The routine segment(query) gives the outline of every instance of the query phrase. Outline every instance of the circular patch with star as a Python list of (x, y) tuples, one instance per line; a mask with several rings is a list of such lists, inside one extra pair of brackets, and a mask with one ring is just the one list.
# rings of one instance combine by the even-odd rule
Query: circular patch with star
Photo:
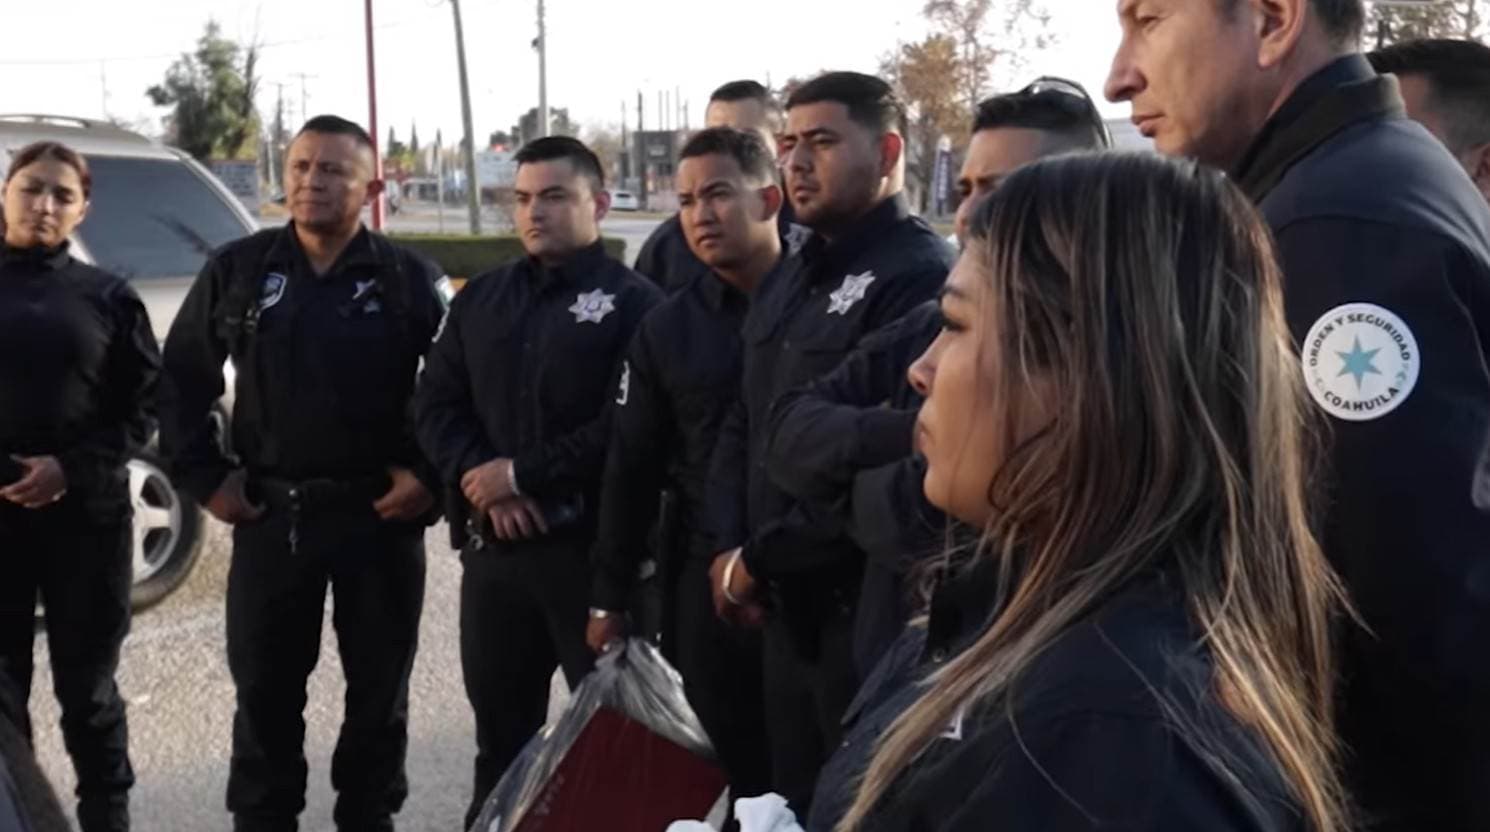
[(1412, 331), (1398, 315), (1382, 307), (1367, 303), (1352, 303), (1339, 306), (1320, 317), (1309, 331), (1301, 347), (1301, 358), (1306, 384), (1314, 400), (1330, 415), (1346, 421), (1368, 421), (1387, 415), (1407, 400), (1418, 380), (1422, 358)]

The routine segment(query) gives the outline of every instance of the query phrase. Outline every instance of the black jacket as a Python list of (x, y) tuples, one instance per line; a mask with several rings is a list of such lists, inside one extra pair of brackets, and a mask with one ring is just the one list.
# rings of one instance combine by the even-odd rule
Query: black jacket
[(847, 235), (829, 245), (817, 237), (804, 246), (801, 269), (780, 274), (759, 289), (746, 322), (742, 401), (733, 409), (722, 430), (714, 461), (710, 502), (711, 523), (721, 550), (742, 546), (744, 561), (754, 577), (774, 583), (787, 616), (814, 619), (825, 588), (856, 594), (864, 555), (847, 536), (835, 509), (796, 500), (769, 477), (767, 467), (771, 409), (781, 396), (835, 369), (865, 334), (883, 327), (937, 294), (953, 261), (954, 252), (926, 223), (910, 215), (903, 197), (897, 196), (876, 207)]
[(519, 490), (542, 503), (585, 496), (585, 517), (591, 520), (609, 437), (609, 409), (624, 350), (643, 316), (662, 298), (659, 290), (609, 256), (598, 241), (558, 268), (546, 268), (531, 258), (522, 258), (473, 279), (456, 298), (425, 365), (418, 400), (419, 439), (446, 484), (456, 484), (466, 471), (498, 457), (512, 458)]
[[(881, 799), (862, 828), (876, 832), (979, 832), (996, 829), (1072, 832), (1092, 830), (1205, 830), (1209, 832), (1302, 832), (1306, 828), (1280, 774), (1258, 739), (1224, 708), (1216, 693), (1213, 662), (1188, 619), (1180, 593), (1162, 575), (1136, 580), (1054, 641), (1015, 683), (1011, 700), (967, 706)], [(927, 625), (908, 629), (869, 678), (845, 717), (847, 737), (820, 775), (807, 830), (829, 832), (847, 810), (878, 741), (927, 689), (920, 683), (978, 638), (990, 623), (997, 570), (987, 561), (945, 583), (934, 597)], [(1225, 774), (1213, 768), (1213, 760), (1225, 760)]]
[(912, 456), (912, 433), (922, 399), (908, 381), (908, 369), (928, 348), (942, 328), (939, 300), (930, 300), (869, 336), (830, 374), (781, 397), (772, 411), (768, 466), (772, 480), (795, 499), (839, 507), (849, 536), (868, 555), (855, 625), (855, 661), (862, 674), (868, 672), (901, 631), (908, 618), (901, 578), (913, 562), (941, 546), (948, 519), (926, 501), (922, 487), (926, 465)]
[[(712, 270), (691, 251), (682, 229), (679, 215), (675, 213), (656, 228), (642, 245), (635, 261), (634, 269), (666, 292), (671, 293), (687, 288), (697, 277), (710, 274)], [(790, 203), (784, 201), (778, 216), (778, 225), (783, 243), (783, 250), (789, 255), (796, 254), (811, 234), (806, 228), (796, 223)]]
[[(1490, 776), (1490, 674), (1490, 370), (1490, 210), (1454, 159), (1425, 129), (1405, 118), (1394, 78), (1376, 76), (1364, 58), (1352, 55), (1329, 66), (1304, 84), (1274, 117), (1233, 176), (1258, 203), (1279, 244), (1289, 321), (1301, 345), (1305, 381), (1318, 407), (1330, 417), (1330, 501), (1323, 543), (1374, 636), (1355, 630), (1345, 655), (1344, 735), (1364, 769), (1382, 769), (1369, 786), (1371, 801), (1440, 808), (1441, 815), (1407, 824), (1404, 828), (1490, 828), (1490, 806), (1481, 793)], [(1440, 731), (1401, 715), (1455, 715)], [(1422, 786), (1404, 785), (1422, 775)]]
[(599, 532), (593, 552), (594, 574), (592, 605), (606, 610), (623, 610), (640, 563), (645, 559), (660, 488), (669, 488), (675, 496), (675, 530), (688, 558), (707, 560), (718, 548), (703, 522), (710, 464), (721, 422), (739, 397), (742, 353), (740, 330), (749, 307), (749, 298), (711, 273), (696, 276), (690, 286), (671, 296), (645, 317), (631, 343), (622, 369), (601, 498)]
[(131, 452), (148, 443), (155, 430), (155, 394), (161, 360), (146, 310), (136, 292), (124, 280), (71, 258), (65, 245), (57, 249), (17, 249), (0, 245), (0, 455), (50, 455), (58, 458), (68, 484), (68, 498), (101, 510), (119, 510), (128, 504), (123, 466)]
[[(162, 447), (187, 491), (204, 502), (236, 464), (254, 476), (295, 481), (319, 479), (352, 480), (382, 476), (389, 466), (409, 467), (434, 491), (439, 483), (419, 452), (413, 433), (412, 400), (417, 370), (443, 315), (444, 305), (435, 285), (441, 274), (433, 263), (363, 228), (324, 275), (316, 276), (291, 224), (230, 243), (210, 256), (173, 323), (165, 345)], [(225, 453), (208, 415), (224, 391), (223, 363), (231, 357), (236, 371), (230, 445), (236, 461)]]

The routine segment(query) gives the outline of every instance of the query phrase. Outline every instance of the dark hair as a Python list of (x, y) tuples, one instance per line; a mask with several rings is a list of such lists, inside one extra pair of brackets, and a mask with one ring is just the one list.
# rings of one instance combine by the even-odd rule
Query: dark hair
[(838, 71), (824, 73), (804, 83), (792, 92), (786, 104), (786, 109), (822, 102), (834, 102), (845, 106), (852, 120), (880, 134), (894, 132), (903, 134), (906, 130), (906, 110), (890, 84), (877, 77), (855, 72)]
[(604, 176), (600, 162), (594, 152), (579, 140), (566, 136), (549, 136), (530, 141), (518, 150), (514, 158), (519, 167), (526, 164), (564, 159), (569, 161), (575, 172), (590, 178), (593, 190), (597, 193), (604, 189)]
[(1075, 148), (1092, 149), (1106, 149), (1112, 145), (1104, 122), (1084, 88), (1077, 83), (1055, 78), (1041, 78), (1018, 92), (995, 96), (984, 100), (976, 108), (972, 132), (1005, 127), (1034, 129), (1058, 134)]
[(710, 101), (731, 102), (745, 100), (756, 100), (768, 106), (772, 103), (772, 96), (765, 86), (754, 80), (745, 79), (728, 82), (715, 89), (710, 96)]
[(751, 181), (775, 183), (777, 167), (772, 153), (759, 133), (755, 131), (744, 131), (723, 127), (702, 130), (690, 138), (684, 146), (679, 156), (680, 160), (707, 155), (718, 155), (727, 156), (735, 160), (743, 174)]
[(90, 169), (84, 157), (76, 151), (61, 143), (53, 141), (39, 141), (23, 147), (14, 155), (4, 181), (9, 182), (20, 170), (38, 161), (46, 159), (58, 161), (71, 167), (77, 172), (85, 199), (90, 196), (92, 181)]
[(331, 135), (340, 135), (352, 137), (358, 145), (370, 151), (374, 151), (374, 141), (366, 130), (356, 123), (335, 115), (319, 115), (308, 120), (300, 129), (296, 137), (309, 132)]
[(1333, 36), (1337, 44), (1354, 44), (1359, 41), (1365, 28), (1366, 14), (1363, 0), (1310, 0), (1315, 12), (1320, 19), (1326, 31)]
[[(1366, 14), (1363, 0), (1309, 0), (1315, 14), (1320, 20), (1326, 33), (1330, 35), (1334, 43), (1339, 46), (1354, 45), (1358, 43), (1365, 28)], [(1222, 0), (1224, 10), (1229, 14), (1234, 12), (1243, 0)]]
[(1371, 53), (1367, 56), (1377, 71), (1402, 76), (1420, 76), (1427, 82), (1430, 92), (1429, 107), (1443, 120), (1447, 133), (1446, 142), (1456, 154), (1490, 141), (1490, 47), (1472, 41), (1448, 39), (1428, 39), (1400, 43)]

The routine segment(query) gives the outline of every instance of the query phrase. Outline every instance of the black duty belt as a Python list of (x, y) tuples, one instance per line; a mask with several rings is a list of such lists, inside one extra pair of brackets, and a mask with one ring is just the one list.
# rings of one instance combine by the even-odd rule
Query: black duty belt
[(250, 482), (251, 497), (274, 509), (287, 512), (289, 521), (289, 543), (292, 554), (297, 553), (300, 539), (300, 523), (307, 516), (343, 512), (360, 509), (371, 511), (371, 504), (386, 493), (392, 485), (388, 475), (375, 475), (357, 478), (292, 480), (270, 477), (251, 477)]

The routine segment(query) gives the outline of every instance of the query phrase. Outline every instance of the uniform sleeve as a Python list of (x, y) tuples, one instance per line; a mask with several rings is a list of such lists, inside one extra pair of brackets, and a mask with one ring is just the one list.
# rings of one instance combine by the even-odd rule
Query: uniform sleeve
[(749, 537), (747, 501), (748, 485), (748, 417), (745, 402), (741, 397), (731, 405), (722, 422), (710, 465), (708, 488), (706, 496), (708, 530), (714, 541), (715, 553), (731, 550), (744, 544)]
[(911, 455), (916, 412), (887, 406), (907, 382), (905, 369), (914, 356), (906, 355), (915, 339), (909, 331), (920, 323), (909, 315), (867, 336), (838, 368), (820, 380), (786, 394), (773, 406), (767, 462), (770, 475), (777, 486), (797, 499), (818, 500), (840, 497), (858, 472), (893, 462)]
[(994, 826), (1050, 832), (1148, 832), (1152, 830), (1214, 830), (1218, 832), (1258, 832), (1278, 826), (1224, 790), (1206, 762), (1193, 753), (1163, 718), (1086, 713), (1044, 723), (1021, 719), (1017, 742), (1007, 746), (1001, 758), (988, 759), (973, 738), (971, 748), (937, 768), (940, 781), (914, 809), (917, 816), (933, 820), (926, 828), (946, 832), (982, 832)]
[[(1490, 467), (1486, 467), (1490, 437), (1490, 275), (1483, 263), (1455, 244), (1425, 232), (1332, 219), (1291, 223), (1276, 234), (1289, 286), (1286, 299), (1291, 324), (1300, 340), (1331, 310), (1346, 303), (1370, 303), (1391, 312), (1409, 328), (1418, 346), (1419, 378), (1398, 407), (1383, 416), (1356, 421), (1331, 417), (1329, 431), (1331, 491), (1324, 545), (1345, 579), (1358, 610), (1376, 635), (1377, 665), (1398, 667), (1398, 677), (1422, 679), (1471, 703), (1490, 698), (1490, 665), (1472, 645), (1490, 644)], [(1361, 344), (1366, 351), (1388, 345), (1385, 341)]]
[(647, 550), (647, 541), (658, 504), (658, 494), (663, 486), (672, 442), (676, 440), (676, 424), (669, 400), (657, 384), (655, 366), (645, 328), (635, 338), (619, 375), (599, 508), (599, 527), (592, 557), (593, 568), (592, 605), (602, 610), (625, 611), (629, 594)]
[[(439, 334), (449, 307), (441, 288), (448, 285), (448, 280), (437, 265), (428, 259), (411, 254), (413, 279), (414, 320), (418, 335), (415, 345), (423, 360), (427, 358), (435, 337)], [(416, 397), (411, 397), (407, 405), (402, 447), (395, 454), (397, 462), (410, 468), (430, 492), (437, 493), (442, 489), (443, 481), (439, 471), (422, 451), (418, 442)]]
[(847, 530), (851, 538), (873, 560), (896, 573), (904, 571), (906, 564), (920, 556), (932, 553), (945, 544), (944, 537), (949, 519), (926, 499), (923, 486), (926, 469), (925, 459), (909, 456), (898, 461), (859, 473), (854, 479), (849, 502)]
[(69, 483), (93, 482), (124, 464), (129, 454), (147, 444), (156, 431), (156, 396), (162, 358), (146, 310), (135, 290), (121, 283), (108, 300), (113, 314), (113, 336), (108, 348), (107, 367), (99, 410), (92, 430), (78, 443), (60, 454), (59, 461)]
[[(539, 498), (560, 498), (592, 490), (599, 485), (606, 460), (606, 450), (611, 432), (612, 402), (608, 400), (595, 419), (566, 435), (524, 449), (513, 458), (513, 470), (519, 488), (524, 495)], [(628, 327), (623, 337), (630, 339), (643, 318), (662, 298), (661, 292), (650, 284), (640, 283), (632, 293), (627, 309)], [(618, 378), (623, 363), (619, 358), (612, 364), (610, 378)]]
[(209, 417), (224, 391), (224, 367), (229, 355), (229, 347), (219, 335), (213, 317), (227, 278), (221, 256), (213, 256), (203, 268), (171, 325), (163, 352), (161, 387), (161, 449), (180, 485), (200, 502), (207, 502), (234, 465), (224, 452), (217, 422)]
[(470, 293), (479, 288), (474, 282), (455, 298), (426, 356), (415, 395), (415, 427), (419, 445), (437, 472), (442, 485), (458, 484), (464, 473), (497, 457), (485, 433), (473, 398), (462, 332), (463, 314), (469, 306)]

